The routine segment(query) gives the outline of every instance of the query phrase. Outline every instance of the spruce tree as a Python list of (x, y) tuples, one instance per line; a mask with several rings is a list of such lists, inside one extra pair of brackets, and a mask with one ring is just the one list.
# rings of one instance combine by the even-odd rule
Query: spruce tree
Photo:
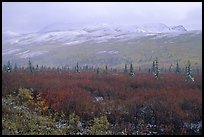
[(155, 70), (155, 61), (154, 59), (152, 66), (152, 73), (154, 76)]
[(98, 66), (96, 73), (98, 76), (99, 74), (99, 68)]
[(148, 73), (151, 73), (151, 68), (149, 68), (148, 71)]
[(60, 71), (60, 69), (58, 65), (57, 70), (59, 73)]
[(76, 72), (79, 73), (80, 73), (78, 63), (77, 61)]
[(33, 67), (31, 62), (29, 58), (28, 64), (28, 68), (29, 72), (33, 73), (31, 72), (33, 72)]
[(159, 73), (158, 62), (157, 56), (156, 58), (153, 62), (152, 70), (152, 74), (153, 74), (155, 78), (158, 78)]
[(191, 64), (189, 60), (188, 60), (185, 72), (186, 73), (186, 77), (185, 81), (190, 81), (188, 80), (194, 81), (194, 79), (191, 74), (192, 72)]
[(36, 67), (36, 71), (39, 71), (39, 67), (37, 63)]
[(130, 71), (129, 75), (130, 77), (134, 77), (134, 75), (135, 75), (133, 71), (135, 71), (133, 69), (133, 65), (131, 63), (130, 67)]
[(169, 72), (172, 72), (173, 65), (171, 64), (169, 68)]
[(155, 75), (154, 73), (155, 78), (158, 78), (159, 72), (158, 64), (158, 60), (156, 56), (155, 65)]
[(127, 64), (125, 64), (125, 67), (124, 72), (127, 72)]
[(177, 60), (176, 67), (176, 73), (179, 73), (180, 72), (180, 68)]
[(7, 66), (7, 72), (11, 72), (12, 68), (10, 61), (8, 61)]
[(105, 68), (105, 72), (107, 75), (108, 71), (108, 68), (106, 64)]
[(86, 72), (88, 69), (88, 65), (86, 65), (85, 68)]
[(186, 74), (187, 76), (191, 75), (191, 69), (192, 71), (191, 66), (189, 59), (186, 67)]

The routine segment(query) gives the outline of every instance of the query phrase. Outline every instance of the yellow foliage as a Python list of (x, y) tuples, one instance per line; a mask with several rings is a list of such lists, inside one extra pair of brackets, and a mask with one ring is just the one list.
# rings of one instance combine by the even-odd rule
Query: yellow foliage
[(28, 89), (24, 89), (20, 88), (19, 91), (18, 96), (16, 96), (20, 99), (20, 103), (27, 102), (31, 102), (33, 99), (32, 95), (30, 94), (32, 94), (30, 90)]

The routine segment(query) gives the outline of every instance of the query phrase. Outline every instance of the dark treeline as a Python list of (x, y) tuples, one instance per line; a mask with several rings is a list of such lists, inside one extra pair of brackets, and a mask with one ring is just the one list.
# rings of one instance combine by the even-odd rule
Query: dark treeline
[(33, 73), (40, 72), (45, 72), (49, 71), (56, 72), (74, 72), (79, 73), (83, 71), (94, 71), (98, 76), (100, 73), (104, 73), (108, 74), (108, 72), (123, 72), (129, 74), (130, 77), (135, 77), (137, 73), (143, 73), (145, 72), (150, 73), (157, 79), (159, 78), (159, 74), (162, 73), (171, 73), (182, 74), (186, 74), (186, 79), (194, 80), (192, 75), (197, 75), (202, 74), (202, 69), (197, 67), (198, 68), (192, 68), (191, 64), (189, 60), (188, 61), (185, 67), (186, 68), (181, 68), (178, 61), (177, 60), (176, 65), (174, 68), (172, 64), (168, 67), (170, 68), (161, 68), (157, 67), (159, 66), (158, 58), (155, 58), (155, 60), (153, 60), (152, 66), (149, 68), (142, 68), (139, 66), (136, 68), (132, 67), (135, 65), (133, 64), (124, 64), (124, 68), (120, 69), (117, 68), (113, 68), (110, 66), (105, 65), (104, 67), (98, 67), (86, 65), (81, 65), (77, 62), (75, 67), (71, 67), (68, 65), (53, 67), (43, 65), (39, 66), (38, 64), (34, 66), (29, 58), (27, 67), (18, 66), (15, 62), (15, 64), (16, 65), (12, 66), (10, 61), (7, 62), (7, 64), (2, 66), (2, 71), (5, 72), (15, 72), (20, 71)]

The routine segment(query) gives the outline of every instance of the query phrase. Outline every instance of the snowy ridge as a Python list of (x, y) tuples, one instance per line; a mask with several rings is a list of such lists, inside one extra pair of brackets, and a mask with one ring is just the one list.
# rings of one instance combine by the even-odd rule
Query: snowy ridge
[(125, 39), (151, 35), (156, 35), (161, 33), (165, 33), (169, 34), (171, 33), (175, 33), (179, 34), (187, 32), (185, 28), (181, 25), (173, 27), (169, 27), (164, 24), (159, 23), (155, 24), (147, 24), (138, 26), (134, 25), (112, 25), (104, 24), (92, 25), (88, 25), (83, 27), (79, 27), (74, 29), (73, 28), (69, 28), (69, 26), (62, 26), (60, 29), (60, 26), (54, 27), (53, 25), (51, 28), (47, 27), (45, 32), (45, 30), (44, 30), (37, 33), (26, 34), (16, 37), (11, 37), (13, 38), (6, 41), (10, 43), (11, 44), (19, 44), (23, 45), (35, 43), (42, 43), (47, 42), (47, 43), (51, 42), (51, 43), (55, 42), (58, 43), (60, 42), (69, 45), (73, 44), (77, 44), (76, 41), (78, 41), (78, 43), (81, 43), (92, 40), (97, 42), (96, 43), (106, 42), (107, 40), (114, 39)]
[(12, 31), (4, 31), (6, 32), (2, 32), (2, 40), (5, 40), (10, 39), (14, 37), (20, 36), (21, 35), (17, 33)]
[(171, 30), (176, 31), (182, 31), (183, 32), (188, 31), (181, 25), (177, 26), (171, 27)]
[[(130, 25), (112, 24), (108, 24), (102, 23), (104, 24), (96, 24), (92, 25), (80, 26), (75, 25), (75, 26), (69, 24), (57, 25), (51, 25), (36, 33), (24, 34), (21, 35), (14, 32), (7, 32), (11, 37), (2, 41), (11, 46), (8, 50), (3, 50), (2, 55), (14, 54), (20, 58), (35, 57), (40, 56), (49, 52), (49, 51), (35, 51), (31, 52), (27, 47), (31, 46), (55, 45), (59, 45), (58, 48), (62, 47), (66, 47), (75, 46), (88, 42), (99, 43), (97, 44), (113, 41), (127, 41), (133, 39), (139, 39), (145, 37), (152, 39), (160, 39), (164, 37), (174, 37), (178, 36), (182, 34), (189, 33), (195, 35), (202, 33), (203, 32), (197, 31), (194, 32), (188, 31), (181, 25), (170, 27), (164, 24), (160, 23), (149, 24), (137, 25)], [(119, 51), (100, 51), (96, 54), (119, 54)]]

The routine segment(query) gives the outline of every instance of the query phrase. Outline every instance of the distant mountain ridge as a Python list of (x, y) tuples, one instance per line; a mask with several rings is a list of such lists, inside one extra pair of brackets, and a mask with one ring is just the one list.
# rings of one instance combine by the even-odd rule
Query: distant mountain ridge
[(178, 25), (178, 26), (171, 27), (172, 30), (179, 31), (187, 31), (182, 25)]
[(46, 42), (51, 43), (65, 43), (63, 44), (69, 43), (69, 45), (72, 43), (81, 43), (93, 40), (99, 42), (99, 43), (105, 41), (112, 39), (128, 39), (134, 37), (138, 37), (150, 35), (165, 34), (173, 35), (177, 33), (180, 34), (188, 32), (182, 25), (177, 26), (169, 27), (164, 24), (160, 23), (153, 23), (155, 24), (133, 25), (123, 25), (117, 24), (119, 25), (111, 24), (113, 25), (105, 24), (87, 25), (80, 27), (76, 25), (68, 24), (60, 24), (54, 25), (56, 24), (50, 25), (48, 26), (38, 32), (35, 33), (25, 34), (20, 35), (13, 32), (8, 35), (8, 32), (5, 36), (3, 32), (2, 37), (7, 37), (2, 39), (4, 43), (16, 44), (20, 44), (22, 45), (36, 43), (41, 43), (41, 44)]
[(156, 23), (141, 25), (133, 25), (113, 24), (109, 25), (111, 24), (101, 23), (103, 24), (87, 25), (82, 26), (71, 24), (54, 24), (47, 26), (38, 32), (44, 33), (42, 32), (66, 31), (74, 30), (78, 29), (89, 30), (103, 29), (114, 30), (120, 28), (124, 31), (126, 30), (130, 30), (130, 28), (131, 28), (133, 32), (150, 32), (154, 33), (171, 32), (175, 32), (176, 31), (181, 32), (185, 32), (187, 31), (183, 25), (174, 26), (172, 27), (168, 27), (167, 25), (160, 23)]
[(164, 24), (160, 23), (153, 24), (133, 25), (109, 24), (102, 23), (104, 24), (99, 24), (80, 26), (73, 26), (59, 25), (55, 26), (55, 24), (48, 26), (40, 31), (35, 33), (13, 35), (9, 38), (2, 40), (2, 60), (4, 65), (8, 60), (19, 63), (19, 65), (27, 65), (26, 59), (31, 58), (34, 63), (41, 65), (58, 66), (68, 64), (72, 67), (77, 61), (81, 64), (98, 65), (107, 64), (118, 67), (125, 63), (134, 62), (144, 66), (151, 64), (151, 60), (156, 56), (162, 60), (162, 65), (173, 63), (172, 61), (179, 59), (185, 60), (190, 59), (199, 66), (202, 66), (202, 31), (187, 31), (185, 27), (181, 25), (170, 27)]

